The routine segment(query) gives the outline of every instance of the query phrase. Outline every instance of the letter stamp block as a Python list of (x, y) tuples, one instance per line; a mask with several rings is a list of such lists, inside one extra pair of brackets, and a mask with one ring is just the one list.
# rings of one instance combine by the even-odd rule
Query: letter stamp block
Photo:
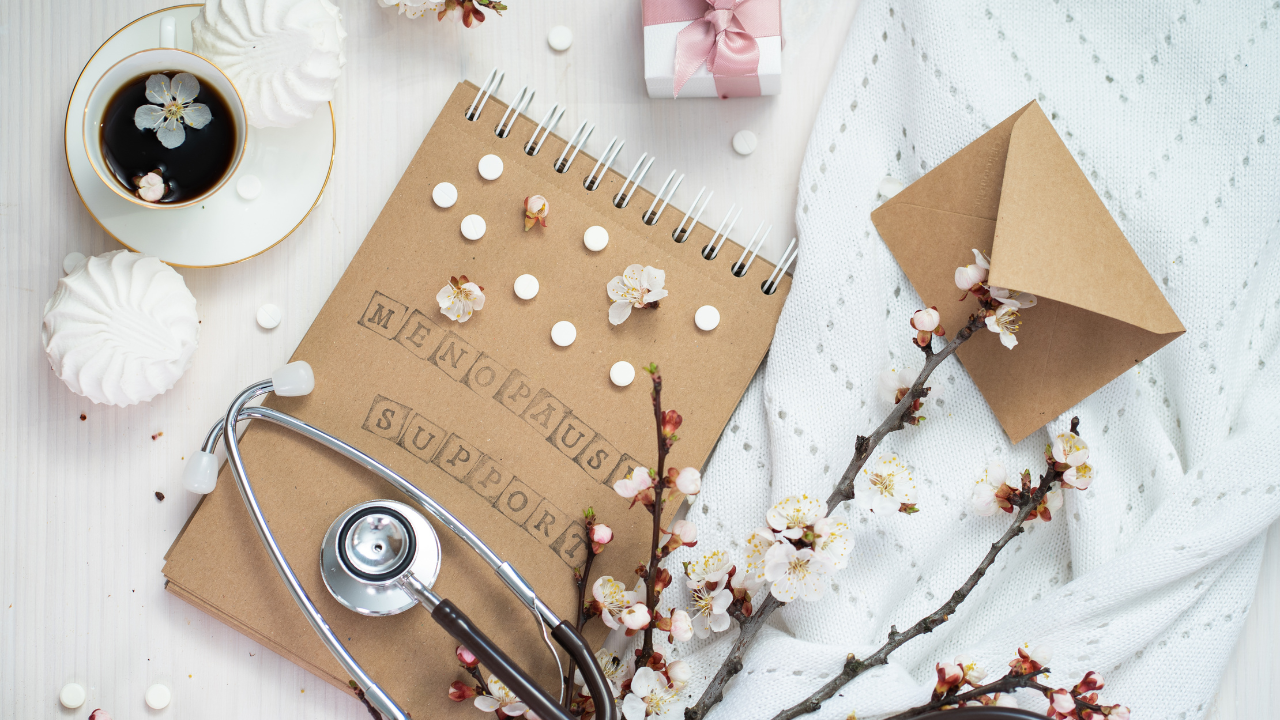
[(434, 463), (447, 473), (459, 481), (463, 481), (472, 470), (481, 460), (482, 454), (476, 447), (460, 437), (456, 434), (450, 434), (440, 451), (435, 456)]
[(370, 432), (393, 442), (397, 441), (412, 411), (408, 406), (403, 405), (381, 395), (376, 395), (362, 428)]
[(447, 434), (443, 429), (427, 420), (421, 413), (415, 413), (400, 437), (399, 445), (423, 461), (429, 463), (445, 441)]
[(407, 311), (407, 306), (392, 299), (380, 292), (375, 291), (369, 304), (357, 324), (363, 326), (388, 339), (393, 338), (404, 324)]
[(437, 348), (444, 334), (438, 326), (423, 313), (415, 308), (394, 339), (420, 359), (427, 359)]

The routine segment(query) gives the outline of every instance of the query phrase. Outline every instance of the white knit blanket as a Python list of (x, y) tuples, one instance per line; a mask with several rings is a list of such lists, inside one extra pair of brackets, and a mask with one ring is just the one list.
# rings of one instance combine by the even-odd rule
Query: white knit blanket
[[(1078, 414), (1098, 478), (1087, 492), (1066, 491), (1066, 504), (1053, 521), (1015, 539), (952, 620), (894, 653), (889, 666), (866, 673), (825, 705), (815, 718), (876, 717), (928, 701), (936, 662), (967, 652), (997, 678), (1020, 645), (1054, 647), (1051, 681), (1067, 687), (1092, 668), (1108, 681), (1102, 700), (1129, 705), (1137, 718), (1200, 718), (1207, 712), (1253, 597), (1265, 530), (1280, 514), (1279, 433), (1280, 241), (1280, 3), (1051, 3), (863, 0), (810, 138), (796, 205), (801, 249), (793, 285), (768, 360), (724, 433), (689, 516), (700, 525), (699, 547), (678, 552), (671, 566), (716, 547), (743, 553), (743, 540), (777, 499), (802, 492), (824, 499), (852, 456), (856, 435), (870, 433), (889, 409), (876, 395), (877, 375), (887, 368), (922, 365), (906, 321), (921, 302), (868, 220), (884, 175), (912, 182), (1033, 98), (1038, 100), (1189, 332), (1018, 445), (1011, 445), (959, 362), (950, 359), (933, 377), (945, 394), (924, 425), (894, 434), (880, 447), (909, 459), (919, 487), (919, 514), (884, 517), (844, 508), (857, 539), (847, 568), (832, 576), (824, 598), (783, 607), (760, 636), (712, 719), (767, 718), (807, 696), (838, 671), (847, 653), (868, 654), (884, 643), (890, 624), (903, 628), (942, 604), (1007, 526), (1010, 516), (979, 517), (969, 510), (970, 489), (989, 461), (1041, 473), (1045, 443)], [(736, 629), (673, 650), (695, 668), (690, 695), (696, 699), (736, 634)], [(1043, 710), (1044, 699), (1022, 690), (1022, 706)], [(668, 387), (668, 403), (679, 408), (679, 387)], [(1111, 301), (1125, 303), (1125, 288), (1117, 287)]]

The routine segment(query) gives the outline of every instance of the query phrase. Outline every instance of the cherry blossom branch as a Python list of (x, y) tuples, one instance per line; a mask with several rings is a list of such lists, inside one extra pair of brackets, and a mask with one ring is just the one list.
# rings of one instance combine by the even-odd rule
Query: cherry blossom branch
[[(918, 621), (903, 633), (891, 626), (886, 643), (866, 659), (860, 659), (850, 654), (839, 674), (803, 701), (777, 714), (773, 720), (791, 720), (816, 711), (842, 687), (869, 669), (886, 663), (890, 654), (914, 638), (930, 632), (948, 620), (984, 576), (1000, 552), (1016, 537), (1024, 531), (1023, 523), (1038, 509), (1054, 482), (1062, 479), (1062, 473), (1050, 465), (1034, 491), (1022, 498), (1010, 499), (1019, 508), (1012, 523), (1002, 536), (992, 545), (983, 559), (961, 587), (957, 589), (941, 607)], [(1078, 430), (1079, 418), (1072, 418), (1071, 433)]]
[[(826, 502), (828, 514), (843, 502), (853, 499), (855, 483), (858, 474), (886, 436), (905, 427), (911, 417), (919, 408), (915, 403), (925, 398), (930, 391), (926, 384), (934, 371), (978, 330), (985, 327), (985, 316), (980, 314), (972, 317), (943, 348), (935, 352), (930, 341), (921, 347), (926, 359), (924, 366), (912, 385), (871, 435), (857, 437), (854, 455)], [(728, 655), (695, 705), (685, 709), (685, 720), (702, 720), (710, 709), (722, 699), (725, 686), (742, 668), (742, 660), (746, 650), (772, 613), (785, 603), (778, 602), (771, 594), (749, 616), (735, 615), (740, 624), (740, 632)]]
[[(588, 542), (586, 546), (587, 556), (582, 569), (574, 569), (574, 581), (578, 594), (575, 629), (581, 632), (588, 617), (586, 611), (586, 590), (589, 583), (590, 572), (596, 553), (592, 543)], [(577, 670), (575, 657), (570, 656), (565, 683), (565, 696), (561, 698), (561, 704), (568, 709), (573, 699), (573, 694), (575, 671)]]
[[(662, 378), (655, 363), (648, 367), (652, 379), (653, 389), (651, 394), (654, 412), (657, 443), (658, 447), (656, 472), (653, 490), (651, 553), (645, 578), (646, 584), (646, 604), (651, 614), (656, 616), (659, 597), (661, 590), (657, 585), (660, 562), (665, 555), (661, 551), (661, 544), (665, 464), (674, 436), (664, 432), (664, 415), (661, 403)], [(653, 654), (653, 633), (656, 623), (651, 621), (644, 629), (642, 647), (637, 659), (637, 667), (643, 666)]]
[(892, 716), (885, 720), (906, 720), (944, 707), (957, 705), (997, 693), (1009, 693), (1021, 688), (1050, 689), (1036, 681), (1034, 677), (1051, 672), (1048, 667), (1024, 674), (1012, 672), (990, 683), (976, 687), (966, 692), (957, 694), (949, 694), (925, 704)]

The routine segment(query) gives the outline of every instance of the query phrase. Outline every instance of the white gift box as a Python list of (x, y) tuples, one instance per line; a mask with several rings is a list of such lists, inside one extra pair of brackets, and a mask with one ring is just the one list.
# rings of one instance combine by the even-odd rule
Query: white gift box
[[(664, 98), (671, 99), (674, 95), (676, 44), (677, 34), (691, 22), (672, 22), (644, 26), (644, 68), (646, 84), (649, 96), (656, 99)], [(760, 95), (778, 95), (781, 89), (782, 51), (782, 36), (768, 36), (756, 38), (759, 48), (759, 63), (757, 72), (759, 81)], [(679, 97), (721, 97), (715, 79), (704, 62), (681, 88)]]

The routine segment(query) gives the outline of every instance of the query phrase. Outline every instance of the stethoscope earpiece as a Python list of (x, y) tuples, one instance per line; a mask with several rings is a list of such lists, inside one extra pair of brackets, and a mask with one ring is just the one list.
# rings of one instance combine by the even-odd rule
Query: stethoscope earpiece
[(422, 587), (431, 588), (438, 576), (441, 560), (441, 549), (436, 533), (423, 515), (405, 504), (387, 500), (378, 500), (357, 505), (340, 514), (331, 525), (324, 538), (320, 558), (322, 578), (331, 595), (346, 607), (365, 616), (386, 616), (404, 612), (418, 603), (418, 598), (403, 586), (402, 581), (411, 574)]

